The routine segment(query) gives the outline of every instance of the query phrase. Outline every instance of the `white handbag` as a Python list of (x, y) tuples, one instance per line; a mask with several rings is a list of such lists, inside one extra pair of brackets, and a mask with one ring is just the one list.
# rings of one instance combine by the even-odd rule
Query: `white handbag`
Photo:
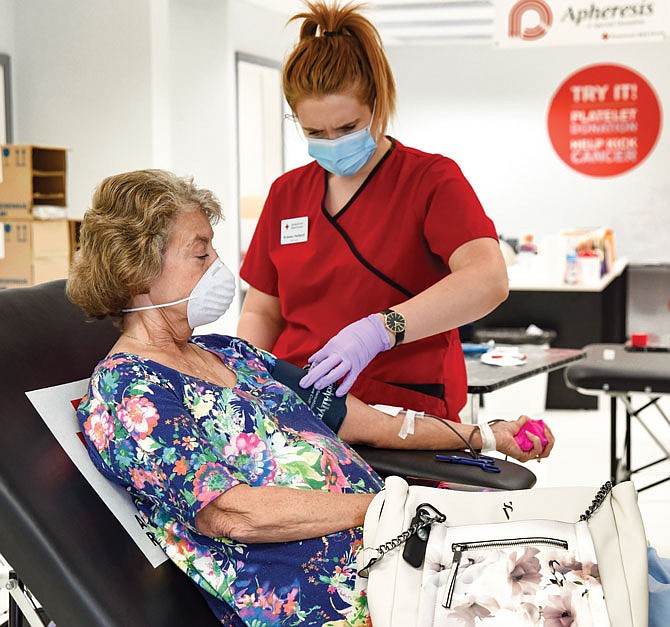
[(596, 627), (648, 627), (647, 545), (634, 486), (629, 480), (613, 487), (609, 482), (600, 489), (582, 487), (472, 493), (408, 485), (404, 478), (387, 477), (385, 487), (373, 500), (365, 516), (363, 546), (358, 556), (359, 586), (365, 587), (373, 627), (445, 627), (449, 626), (514, 627), (529, 625)]

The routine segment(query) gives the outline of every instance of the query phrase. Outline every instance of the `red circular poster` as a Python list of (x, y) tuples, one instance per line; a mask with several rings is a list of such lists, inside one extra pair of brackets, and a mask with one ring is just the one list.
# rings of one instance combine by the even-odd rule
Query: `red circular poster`
[(611, 64), (601, 64), (587, 67), (573, 74), (558, 88), (551, 101), (548, 114), (548, 131), (553, 146), (560, 158), (569, 166), (580, 173), (597, 177), (606, 177), (621, 174), (635, 167), (650, 153), (658, 138), (661, 121), (661, 110), (657, 96), (645, 78), (627, 67)]

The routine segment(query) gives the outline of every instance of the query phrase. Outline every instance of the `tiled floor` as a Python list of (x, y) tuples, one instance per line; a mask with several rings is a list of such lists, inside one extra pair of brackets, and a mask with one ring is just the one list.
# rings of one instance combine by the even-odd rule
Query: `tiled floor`
[[(582, 485), (599, 486), (609, 478), (609, 404), (601, 401), (601, 408), (597, 410), (579, 411), (556, 410), (539, 412), (535, 411), (528, 412), (535, 418), (543, 418), (556, 436), (556, 445), (550, 457), (538, 464), (530, 462), (529, 466), (538, 478), (537, 487)], [(670, 481), (640, 493), (639, 502), (648, 540), (663, 557), (670, 557), (670, 535), (667, 531), (667, 521), (670, 516)], [(660, 452), (640, 426), (633, 423), (633, 464), (636, 466), (658, 458)], [(480, 414), (480, 419), (515, 418), (518, 414), (509, 411), (509, 398), (490, 396)], [(515, 403), (524, 410), (537, 408), (542, 379), (538, 378), (534, 387), (519, 388), (514, 393)], [(634, 481), (638, 487), (670, 474), (670, 462), (666, 462), (635, 476)], [(670, 448), (670, 428), (652, 411), (649, 423), (661, 437), (665, 445)], [(0, 624), (6, 605), (7, 593), (3, 590), (0, 594)], [(670, 399), (664, 399), (663, 409), (670, 415)]]

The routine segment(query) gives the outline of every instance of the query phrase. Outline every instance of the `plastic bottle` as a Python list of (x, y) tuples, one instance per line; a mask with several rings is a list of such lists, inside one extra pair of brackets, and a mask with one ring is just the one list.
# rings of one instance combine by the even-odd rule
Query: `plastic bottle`
[(574, 252), (569, 252), (566, 257), (566, 264), (564, 282), (569, 285), (576, 285), (580, 283), (580, 269), (577, 254)]
[(537, 247), (534, 242), (532, 235), (525, 235), (518, 247), (517, 262), (526, 280), (534, 280), (537, 269)]

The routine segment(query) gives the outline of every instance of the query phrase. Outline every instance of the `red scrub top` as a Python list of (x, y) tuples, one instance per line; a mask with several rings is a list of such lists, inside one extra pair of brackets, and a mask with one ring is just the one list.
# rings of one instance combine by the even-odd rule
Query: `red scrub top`
[[(315, 162), (286, 173), (274, 182), (240, 271), (241, 277), (260, 292), (279, 297), (282, 316), (286, 323), (272, 350), (276, 356), (300, 366), (344, 326), (416, 295), (449, 274), (448, 259), (464, 242), (483, 237), (497, 238), (494, 223), (486, 216), (476, 194), (455, 162), (443, 156), (424, 153), (392, 140), (392, 146), (342, 211), (330, 217), (324, 204), (327, 182), (326, 171)], [(456, 420), (466, 400), (467, 388), (465, 364), (457, 330), (451, 330), (380, 353), (360, 374), (350, 393), (366, 402), (401, 406)]]

